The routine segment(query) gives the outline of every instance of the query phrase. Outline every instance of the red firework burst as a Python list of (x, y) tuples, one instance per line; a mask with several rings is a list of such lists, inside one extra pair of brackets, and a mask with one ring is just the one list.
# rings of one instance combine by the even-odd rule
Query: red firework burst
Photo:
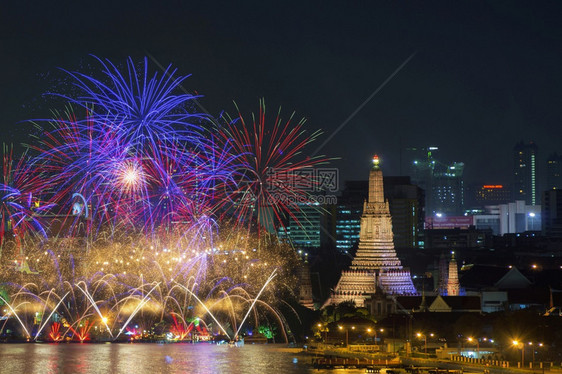
[(304, 127), (305, 119), (293, 123), (294, 112), (288, 119), (282, 119), (280, 108), (270, 122), (266, 115), (265, 101), (261, 99), (257, 116), (252, 112), (251, 121), (247, 121), (237, 107), (237, 117), (232, 117), (227, 114), (223, 116), (224, 125), (220, 133), (224, 148), (230, 147), (234, 153), (239, 155), (238, 162), (241, 167), (235, 172), (236, 188), (229, 194), (237, 218), (242, 222), (256, 225), (258, 229), (275, 230), (289, 217), (297, 221), (295, 214), (302, 205), (315, 203), (314, 192), (320, 192), (320, 181), (315, 170), (319, 166), (326, 163), (329, 159), (323, 156), (309, 157), (304, 152), (306, 147), (317, 139), (321, 132), (317, 131), (309, 134)]

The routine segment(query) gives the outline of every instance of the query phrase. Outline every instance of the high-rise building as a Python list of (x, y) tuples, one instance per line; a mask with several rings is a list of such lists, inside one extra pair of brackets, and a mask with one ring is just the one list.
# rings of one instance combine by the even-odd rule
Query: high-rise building
[(467, 207), (472, 209), (479, 208), (481, 209), (489, 205), (495, 205), (506, 204), (510, 202), (512, 196), (510, 188), (508, 186), (500, 184), (472, 184), (467, 190)]
[(410, 160), (410, 175), (413, 183), (421, 188), (425, 191), (425, 215), (428, 216), (438, 213), (450, 215), (459, 215), (463, 213), (464, 207), (464, 183), (463, 179), (464, 163), (460, 162), (454, 162), (446, 165), (435, 158), (435, 154), (438, 150), (438, 147), (430, 146), (432, 147), (406, 148), (407, 156)]
[(542, 227), (542, 235), (550, 237), (562, 237), (562, 190), (556, 189), (543, 191), (542, 198), (541, 209)]
[(337, 208), (336, 233), (336, 248), (343, 253), (348, 253), (355, 247), (359, 240), (360, 222), (360, 215), (361, 211), (355, 209), (351, 206), (343, 205), (339, 204)]
[(320, 248), (322, 240), (322, 226), (324, 223), (324, 213), (321, 205), (317, 203), (303, 203), (298, 206), (299, 209), (294, 211), (287, 224), (279, 229), (279, 236), (283, 238), (289, 238), (293, 246), (302, 249), (311, 249)]
[(537, 158), (538, 148), (536, 144), (532, 142), (526, 143), (522, 141), (514, 146), (514, 167), (513, 200), (524, 200), (527, 205), (537, 205), (538, 201), (537, 174)]
[(357, 247), (359, 241), (360, 223), (363, 205), (368, 195), (368, 181), (347, 181), (340, 197), (338, 198), (336, 224), (336, 246), (339, 251), (343, 253), (348, 253)]
[(433, 212), (449, 215), (461, 215), (464, 211), (464, 184), (463, 180), (464, 162), (454, 162), (449, 165), (438, 164), (433, 173), (432, 193), (433, 207)]
[(410, 177), (403, 176), (397, 177), (388, 176), (383, 178), (385, 198), (389, 201), (390, 213), (391, 213), (395, 247), (400, 248), (418, 248), (420, 237), (423, 233), (425, 216), (424, 211), (425, 195), (423, 190), (410, 182)]
[(345, 301), (354, 301), (357, 306), (364, 306), (366, 301), (376, 292), (378, 286), (384, 293), (396, 295), (416, 293), (409, 271), (403, 268), (394, 248), (391, 216), (388, 202), (384, 197), (383, 176), (379, 166), (379, 160), (376, 155), (373, 160), (373, 167), (370, 172), (369, 178), (368, 199), (364, 203), (360, 226), (360, 239), (358, 249), (349, 270), (344, 270), (338, 283), (326, 304), (338, 304)]
[(432, 146), (428, 147), (423, 147), (407, 148), (407, 158), (410, 160), (409, 165), (410, 165), (409, 172), (411, 177), (412, 183), (422, 188), (425, 192), (425, 210), (426, 214), (433, 214), (434, 210), (433, 193), (433, 180), (434, 170), (436, 166), (436, 161), (433, 155), (438, 151), (438, 147)]
[(562, 156), (558, 155), (557, 153), (553, 153), (548, 157), (547, 162), (546, 170), (547, 176), (547, 190), (556, 189), (562, 189)]

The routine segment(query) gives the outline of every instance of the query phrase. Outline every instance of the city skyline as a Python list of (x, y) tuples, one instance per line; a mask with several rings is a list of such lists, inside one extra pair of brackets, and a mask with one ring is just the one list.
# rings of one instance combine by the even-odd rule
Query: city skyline
[(132, 360), (138, 373), (168, 372), (307, 373), (341, 368), (374, 372), (496, 372), (561, 370), (562, 322), (562, 105), (561, 3), (444, 2), (440, 3), (390, 2), (165, 2), (141, 1), (49, 3), (34, 0), (4, 4), (0, 17), (0, 103), (3, 152), (0, 185), (0, 355), (4, 370), (15, 373), (54, 371), (85, 373), (130, 371)]
[(319, 143), (330, 140), (318, 150), (330, 157), (340, 157), (332, 165), (341, 169), (342, 179), (359, 179), (372, 154), (376, 152), (385, 160), (386, 175), (400, 175), (400, 150), (407, 147), (437, 145), (445, 162), (466, 162), (466, 182), (510, 183), (512, 167), (511, 149), (518, 141), (534, 141), (539, 147), (539, 175), (549, 153), (562, 152), (557, 143), (562, 114), (559, 103), (562, 75), (558, 70), (562, 55), (554, 46), (562, 34), (562, 28), (554, 16), (560, 12), (560, 5), (520, 4), (519, 8), (500, 4), (351, 4), (325, 3), (319, 8), (314, 3), (263, 7), (251, 3), (223, 5), (218, 11), (210, 4), (115, 4), (110, 7), (94, 7), (82, 13), (79, 5), (70, 5), (63, 10), (36, 1), (36, 6), (9, 4), (3, 15), (2, 46), (5, 58), (1, 61), (0, 78), (3, 88), (0, 103), (4, 115), (3, 129), (5, 142), (28, 142), (20, 136), (31, 126), (21, 122), (33, 118), (44, 118), (56, 105), (42, 93), (71, 88), (59, 69), (88, 70), (92, 62), (89, 54), (120, 61), (150, 54), (152, 66), (173, 64), (182, 74), (193, 74), (185, 83), (187, 91), (201, 93), (200, 103), (213, 115), (232, 110), (232, 99), (246, 108), (263, 96), (269, 105), (280, 106), (307, 118), (310, 130), (322, 129), (325, 133)]

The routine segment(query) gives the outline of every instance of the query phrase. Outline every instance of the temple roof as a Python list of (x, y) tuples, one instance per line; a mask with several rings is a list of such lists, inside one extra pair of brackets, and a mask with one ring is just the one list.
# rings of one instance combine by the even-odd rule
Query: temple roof
[(526, 277), (515, 267), (509, 268), (505, 266), (483, 265), (474, 265), (468, 270), (461, 273), (460, 280), (460, 284), (466, 289), (478, 289), (493, 288), (504, 289), (523, 288), (527, 287), (531, 284), (530, 280)]

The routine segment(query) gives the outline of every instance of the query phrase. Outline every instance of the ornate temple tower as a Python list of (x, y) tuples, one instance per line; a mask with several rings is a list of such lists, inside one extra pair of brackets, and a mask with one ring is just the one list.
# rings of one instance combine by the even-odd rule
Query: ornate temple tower
[(403, 268), (400, 261), (397, 257), (394, 247), (391, 217), (388, 202), (384, 199), (383, 176), (379, 166), (380, 159), (375, 155), (373, 159), (373, 165), (369, 177), (369, 189), (368, 200), (364, 202), (364, 207), (360, 225), (360, 237), (358, 249), (349, 270), (343, 271), (340, 279), (330, 298), (325, 304), (337, 304), (344, 301), (353, 300), (357, 306), (363, 306), (366, 299), (375, 293), (377, 284), (384, 293), (397, 295), (416, 294), (410, 275), (409, 270)]
[(452, 253), (452, 257), (449, 263), (448, 277), (447, 288), (447, 296), (458, 296), (460, 288), (458, 277), (458, 271), (457, 264), (454, 251), (450, 253)]

